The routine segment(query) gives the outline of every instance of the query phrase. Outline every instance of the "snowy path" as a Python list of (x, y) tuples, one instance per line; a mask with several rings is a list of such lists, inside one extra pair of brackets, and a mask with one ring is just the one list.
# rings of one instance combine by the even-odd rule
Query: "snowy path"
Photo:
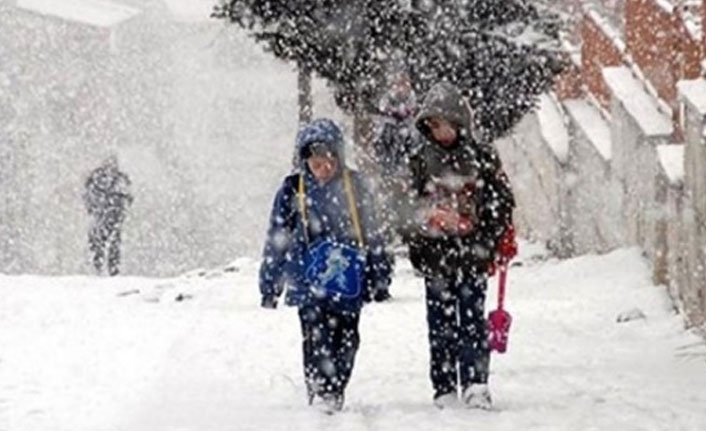
[[(359, 430), (624, 430), (705, 430), (706, 421), (706, 347), (698, 338), (682, 330), (680, 318), (672, 313), (661, 289), (650, 285), (648, 271), (637, 250), (621, 250), (606, 256), (589, 256), (567, 261), (536, 261), (525, 255), (525, 266), (512, 269), (508, 306), (515, 317), (508, 356), (493, 358), (492, 388), (498, 409), (492, 412), (457, 410), (438, 411), (430, 405), (431, 392), (427, 377), (427, 350), (421, 280), (413, 278), (410, 268), (401, 265), (393, 290), (395, 302), (367, 307), (361, 320), (362, 344), (344, 413), (330, 418), (305, 407), (300, 368), (300, 339), (295, 311), (286, 307), (273, 312), (257, 309), (256, 264), (242, 260), (237, 273), (179, 280), (120, 279), (0, 277), (0, 431), (85, 430)], [(648, 319), (619, 324), (614, 321), (618, 313), (639, 306)], [(128, 289), (141, 289), (141, 295), (115, 296)], [(173, 300), (180, 292), (194, 297), (179, 303)]]

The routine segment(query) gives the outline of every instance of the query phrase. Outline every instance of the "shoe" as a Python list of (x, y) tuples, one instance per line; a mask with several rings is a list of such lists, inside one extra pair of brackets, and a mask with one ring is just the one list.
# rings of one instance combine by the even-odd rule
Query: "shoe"
[(324, 394), (321, 398), (321, 402), (314, 405), (325, 414), (332, 415), (343, 410), (344, 398), (342, 394)]
[(462, 399), (467, 408), (474, 409), (491, 410), (492, 406), (492, 400), (489, 389), (487, 384), (472, 384), (463, 391)]
[(373, 300), (376, 302), (385, 302), (391, 300), (392, 298), (388, 290), (384, 289), (386, 290), (378, 290), (374, 293)]
[(459, 405), (457, 394), (454, 392), (450, 392), (448, 393), (436, 394), (433, 399), (433, 403), (435, 407), (439, 408), (441, 410), (455, 407)]

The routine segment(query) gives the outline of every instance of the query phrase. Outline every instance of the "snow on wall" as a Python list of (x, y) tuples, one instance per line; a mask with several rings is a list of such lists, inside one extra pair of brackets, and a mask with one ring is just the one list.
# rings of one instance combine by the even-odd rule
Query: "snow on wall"
[(587, 9), (587, 13), (606, 36), (612, 41), (614, 45), (621, 53), (625, 53), (627, 49), (624, 41), (620, 34), (620, 31), (616, 29), (600, 14), (595, 6), (589, 6)]
[(564, 101), (564, 105), (568, 113), (573, 120), (575, 125), (585, 134), (589, 141), (606, 161), (610, 161), (612, 157), (612, 145), (609, 124), (601, 115), (598, 109), (585, 100), (576, 99)]
[(690, 103), (701, 115), (706, 115), (706, 80), (702, 79), (697, 79), (695, 80), (690, 80), (680, 81), (677, 85), (679, 95), (686, 103)]
[[(680, 101), (684, 109), (684, 126), (686, 140), (683, 159), (684, 165), (683, 182), (668, 190), (668, 207), (672, 217), (667, 228), (669, 242), (667, 256), (668, 280), (672, 294), (692, 325), (706, 324), (706, 174), (706, 147), (702, 133), (706, 121), (701, 103), (694, 103), (705, 97), (701, 93), (706, 90), (697, 82), (680, 83)], [(689, 99), (685, 98), (685, 89), (688, 89)]]
[(669, 179), (674, 184), (682, 182), (684, 177), (684, 152), (685, 146), (681, 144), (666, 144), (657, 146), (658, 157), (661, 165)]
[(628, 68), (624, 67), (608, 67), (603, 70), (603, 75), (606, 83), (614, 96), (622, 103), (629, 114), (638, 122), (641, 129), (648, 135), (671, 135), (673, 127), (670, 119), (660, 112), (656, 104), (653, 100), (645, 91), (641, 83), (636, 79)]
[(569, 144), (569, 136), (564, 123), (563, 113), (560, 107), (552, 97), (547, 94), (540, 95), (539, 107), (537, 111), (537, 117), (540, 127), (540, 131), (545, 141), (553, 151), (558, 160), (564, 163), (568, 160)]
[(694, 40), (700, 41), (703, 37), (703, 0), (682, 0), (682, 14), (684, 23)]
[(505, 169), (509, 177), (516, 197), (517, 205), (514, 216), (516, 225), (523, 236), (544, 243), (557, 255), (566, 255), (571, 253), (570, 239), (567, 231), (568, 223), (565, 217), (569, 214), (562, 205), (566, 202), (567, 180), (562, 164), (545, 139), (539, 119), (539, 113), (534, 113), (525, 117), (517, 126), (512, 136), (502, 140), (497, 143)]
[(674, 5), (671, 0), (654, 0), (656, 4), (660, 7), (666, 12), (670, 14), (674, 13)]
[(686, 138), (685, 161), (685, 187), (688, 193), (692, 197), (694, 206), (701, 223), (706, 225), (706, 139), (703, 131), (706, 126), (706, 81), (699, 79), (690, 81), (683, 81), (679, 83), (680, 96), (679, 100), (684, 112), (684, 126)]
[[(549, 143), (544, 139), (537, 113), (529, 116), (520, 123), (513, 138), (497, 142), (517, 198), (516, 222), (523, 233), (548, 244), (551, 250), (572, 254), (603, 252), (626, 245), (638, 245), (652, 264), (652, 277), (656, 284), (667, 285), (676, 307), (683, 311), (689, 324), (697, 326), (706, 322), (706, 174), (706, 146), (702, 135), (706, 121), (701, 102), (706, 95), (706, 88), (701, 81), (680, 84), (682, 102), (685, 107), (686, 145), (672, 144), (667, 125), (647, 124), (641, 112), (647, 108), (650, 115), (659, 113), (654, 104), (637, 108), (628, 97), (629, 86), (616, 86), (626, 75), (614, 80), (610, 118), (607, 123), (587, 101), (569, 100), (564, 103), (569, 120), (569, 162), (563, 165), (559, 163)], [(644, 94), (633, 93), (636, 102), (644, 102)]]
[(618, 221), (622, 216), (622, 186), (616, 177), (612, 175), (610, 130), (609, 125), (600, 115), (597, 108), (584, 100), (568, 100), (563, 103), (570, 119), (571, 139), (571, 154), (569, 168), (573, 179), (570, 192), (567, 196), (567, 205), (571, 220), (572, 245), (574, 253), (578, 254), (590, 252), (605, 252), (621, 245), (625, 241), (622, 226)]

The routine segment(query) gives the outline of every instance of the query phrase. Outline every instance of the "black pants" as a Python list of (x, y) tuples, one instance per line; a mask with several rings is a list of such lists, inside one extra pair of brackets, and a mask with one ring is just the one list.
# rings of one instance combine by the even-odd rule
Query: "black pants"
[(98, 274), (102, 273), (104, 267), (107, 267), (108, 274), (112, 276), (119, 274), (121, 233), (120, 231), (121, 223), (118, 218), (104, 218), (95, 221), (89, 232), (89, 248), (92, 254), (92, 261), (95, 269)]
[(467, 276), (456, 279), (438, 278), (425, 278), (428, 331), (430, 346), (430, 376), (436, 395), (456, 392), (460, 384), (461, 390), (474, 383), (487, 383), (488, 378), (490, 354), (488, 340), (487, 322), (484, 314), (487, 279), (484, 275), (473, 277)]
[(360, 341), (358, 329), (359, 313), (355, 312), (343, 312), (332, 310), (322, 306), (308, 305), (299, 308), (299, 313), (303, 338), (303, 362), (305, 379), (310, 397), (331, 395), (342, 396), (350, 379)]

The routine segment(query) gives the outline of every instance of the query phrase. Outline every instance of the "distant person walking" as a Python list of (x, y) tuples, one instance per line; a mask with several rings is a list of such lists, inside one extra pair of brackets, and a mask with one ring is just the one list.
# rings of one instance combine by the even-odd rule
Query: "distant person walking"
[(117, 156), (110, 156), (97, 168), (91, 172), (85, 182), (84, 202), (91, 221), (88, 237), (89, 241), (89, 248), (92, 254), (92, 262), (96, 271), (100, 276), (106, 268), (110, 277), (119, 274), (120, 258), (121, 227), (125, 217), (127, 209), (133, 202), (133, 197), (130, 193), (131, 182), (125, 173), (119, 170)]
[[(410, 174), (409, 170), (410, 156), (418, 152), (425, 140), (415, 126), (415, 117), (418, 107), (409, 76), (403, 72), (395, 76), (388, 91), (381, 98), (378, 115), (374, 119), (374, 135), (371, 145), (371, 155), (374, 162), (373, 171), (370, 176), (374, 179), (378, 217), (382, 222), (386, 245), (390, 248), (387, 255), (390, 260), (390, 266), (394, 268), (394, 253), (392, 249), (397, 245), (399, 236), (409, 230), (410, 220), (404, 217), (410, 204), (408, 183)], [(392, 298), (387, 290), (382, 290), (376, 294), (385, 296), (375, 299), (382, 301)]]

